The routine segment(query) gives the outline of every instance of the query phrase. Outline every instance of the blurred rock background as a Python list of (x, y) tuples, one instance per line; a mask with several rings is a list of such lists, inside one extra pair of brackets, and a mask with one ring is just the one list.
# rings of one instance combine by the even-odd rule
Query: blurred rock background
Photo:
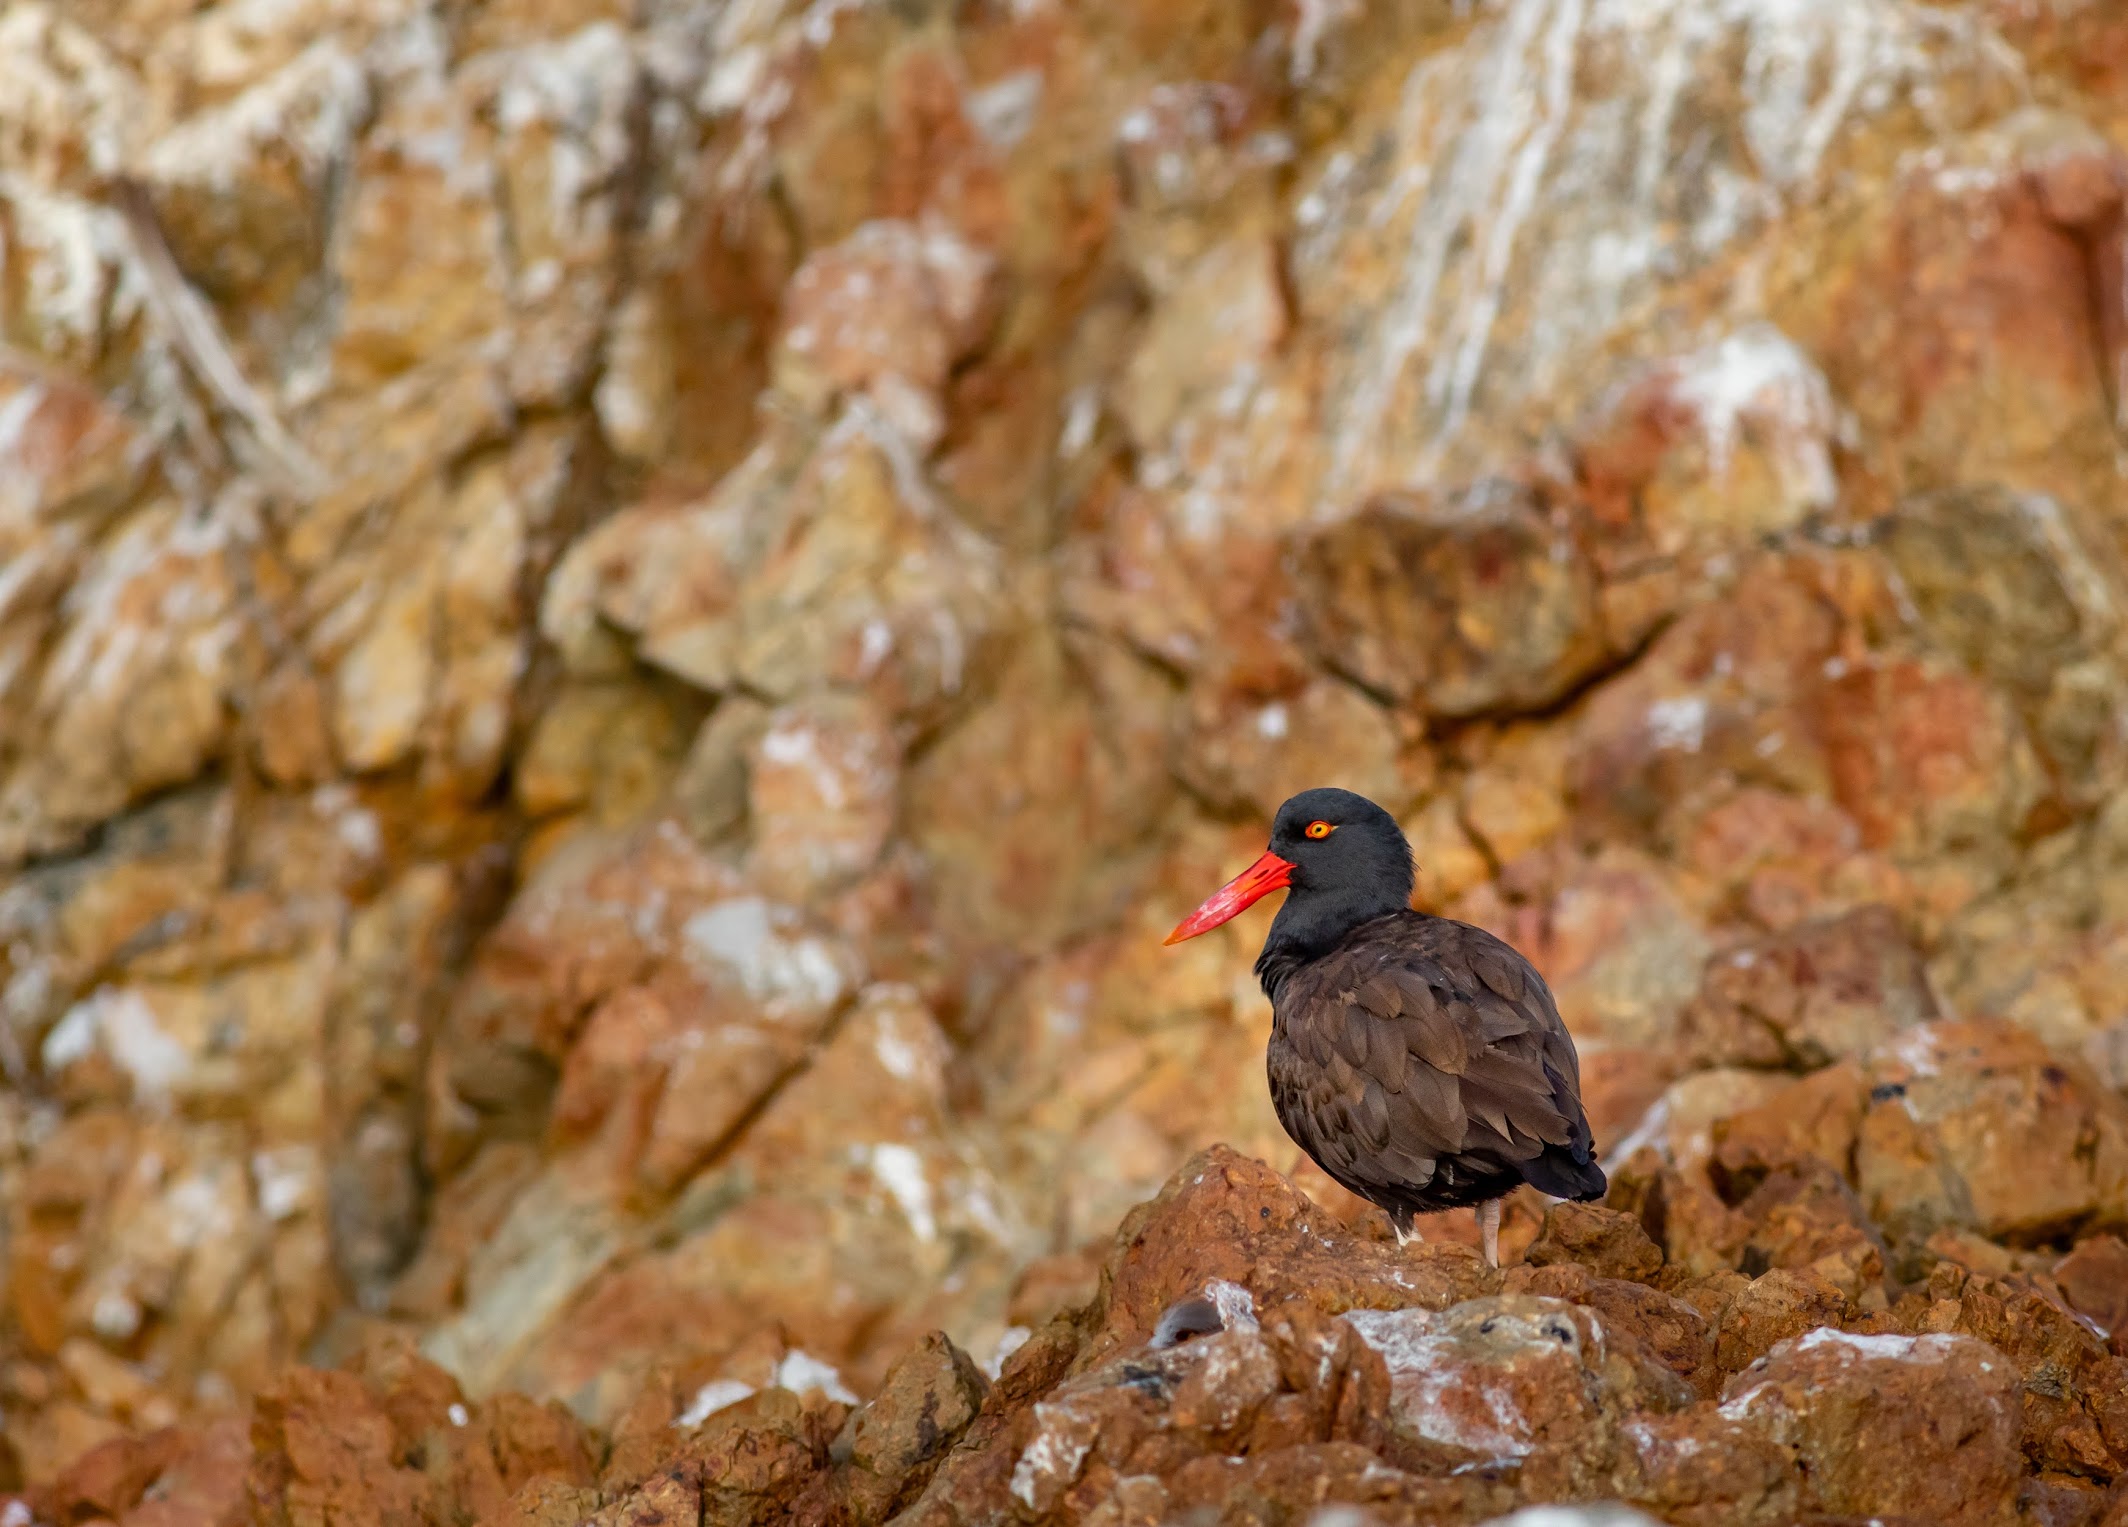
[[(295, 1359), (331, 1364), (387, 1329), (411, 1336), (473, 1396), (522, 1389), (611, 1427), (646, 1386), (768, 1381), (862, 1396), (934, 1326), (986, 1363), (1087, 1293), (1116, 1220), (1210, 1141), (1294, 1167), (1260, 1081), (1268, 1015), (1248, 973), (1260, 919), (1168, 952), (1158, 936), (1260, 847), (1267, 813), (1293, 788), (1335, 781), (1396, 809), (1420, 852), (1422, 904), (1502, 931), (1538, 960), (1578, 1036), (1605, 1155), (1691, 1167), (1806, 1116), (1910, 1278), (1963, 1235), (2013, 1260), (2128, 1220), (2128, 412), (2128, 20), (2104, 0), (1158, 0), (7, 0), (0, 4), (0, 1399), (15, 1470), (35, 1484), (114, 1435), (228, 1414)], [(1703, 1224), (1670, 1257), (1736, 1253)]]

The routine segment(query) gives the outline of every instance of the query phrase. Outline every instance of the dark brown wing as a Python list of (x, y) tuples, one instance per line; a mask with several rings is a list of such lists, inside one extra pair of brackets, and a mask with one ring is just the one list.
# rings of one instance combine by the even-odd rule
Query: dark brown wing
[(1416, 1206), (1476, 1201), (1527, 1179), (1554, 1196), (1582, 1197), (1603, 1191), (1579, 1094), (1578, 1058), (1544, 981), (1522, 956), (1492, 935), (1470, 925), (1408, 913), (1365, 924), (1337, 949), (1297, 970), (1280, 993), (1269, 1071), (1281, 1118), (1331, 1175), (1378, 1202), (1409, 1199)]

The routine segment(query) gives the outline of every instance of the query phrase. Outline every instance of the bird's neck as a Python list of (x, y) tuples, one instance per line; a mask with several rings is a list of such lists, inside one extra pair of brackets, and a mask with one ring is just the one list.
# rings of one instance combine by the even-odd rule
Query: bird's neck
[(1409, 893), (1399, 896), (1379, 888), (1356, 888), (1289, 895), (1274, 919), (1254, 969), (1267, 995), (1275, 1006), (1285, 983), (1298, 968), (1332, 951), (1362, 924), (1408, 908)]

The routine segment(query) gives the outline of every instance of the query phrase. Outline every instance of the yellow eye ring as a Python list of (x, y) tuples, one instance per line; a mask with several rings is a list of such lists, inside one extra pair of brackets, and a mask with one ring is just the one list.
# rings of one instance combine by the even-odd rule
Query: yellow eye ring
[(1335, 829), (1334, 825), (1325, 821), (1318, 820), (1310, 823), (1304, 830), (1304, 836), (1310, 839), (1317, 840), (1327, 838)]

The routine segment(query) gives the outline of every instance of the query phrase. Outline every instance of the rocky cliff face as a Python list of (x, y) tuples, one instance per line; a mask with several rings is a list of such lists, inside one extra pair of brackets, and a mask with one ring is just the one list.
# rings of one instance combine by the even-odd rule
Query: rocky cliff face
[[(2128, 24), (2098, 0), (1263, 0), (1084, 6), (1056, 0), (5, 0), (0, 5), (0, 1473), (39, 1520), (716, 1514), (1170, 1520), (1213, 1501), (1278, 1522), (1317, 1504), (1472, 1521), (1530, 1499), (1613, 1495), (1675, 1521), (2096, 1519), (2128, 1450), (2117, 1331), (2127, 1328), (2128, 780)], [(1318, 782), (1372, 793), (1409, 826), (1426, 906), (1494, 927), (1539, 962), (1577, 1035), (1614, 1192), (1607, 1212), (1513, 1207), (1504, 1283), (1461, 1254), (1461, 1217), (1402, 1261), (1313, 1169), (1266, 1177), (1302, 1165), (1268, 1114), (1248, 925), (1165, 952), (1158, 934), (1257, 849), (1277, 800)], [(1213, 1301), (1193, 1340), (1146, 1348), (1169, 1303)]]

